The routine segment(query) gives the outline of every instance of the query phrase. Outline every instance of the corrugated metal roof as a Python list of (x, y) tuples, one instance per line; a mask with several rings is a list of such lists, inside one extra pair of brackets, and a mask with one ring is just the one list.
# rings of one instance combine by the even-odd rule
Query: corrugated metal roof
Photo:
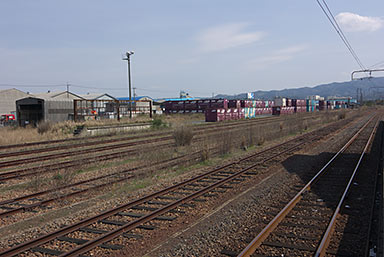
[(31, 95), (17, 89), (13, 88), (12, 89), (0, 90), (0, 114), (8, 114), (15, 113), (16, 111), (16, 100), (27, 97)]
[(63, 91), (55, 91), (57, 92), (52, 92), (42, 93), (34, 94), (36, 97), (44, 99), (59, 98), (79, 99), (84, 99), (84, 98), (71, 92)]
[[(83, 94), (78, 96), (80, 96), (87, 100), (115, 100), (116, 98), (110, 95), (105, 93), (103, 94), (94, 93), (90, 93), (88, 94)], [(110, 99), (107, 99), (108, 98)]]
[[(148, 99), (153, 101), (153, 99), (151, 97), (147, 96), (139, 96), (135, 97), (132, 97), (132, 100), (136, 101), (141, 100), (144, 98), (148, 98)], [(129, 101), (129, 97), (120, 97), (116, 99), (121, 100)]]

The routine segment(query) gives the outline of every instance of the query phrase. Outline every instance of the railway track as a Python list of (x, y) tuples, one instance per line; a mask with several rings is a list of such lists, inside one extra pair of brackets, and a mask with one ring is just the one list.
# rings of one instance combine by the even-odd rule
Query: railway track
[[(2, 201), (0, 201), (0, 208), (6, 211), (0, 212), (0, 218), (3, 217), (5, 222), (5, 218), (20, 212), (35, 212), (35, 208), (44, 207), (55, 202), (70, 198), (76, 196), (81, 195), (93, 190), (98, 190), (110, 186), (114, 184), (132, 179), (137, 175), (131, 172), (143, 170), (150, 167), (160, 169), (172, 165), (199, 158), (200, 151), (198, 151), (189, 155), (184, 155), (155, 163), (151, 163), (151, 164), (124, 170), (105, 175), (100, 176), (90, 179), (88, 179), (56, 188), (42, 191)], [(210, 149), (214, 151), (214, 154), (219, 152), (216, 149)], [(39, 174), (39, 171), (35, 172)], [(7, 177), (10, 179), (13, 177)]]
[[(122, 149), (113, 153), (106, 153), (93, 156), (89, 156), (90, 152), (93, 153), (116, 150), (117, 148), (121, 148), (139, 146), (143, 149), (142, 144), (148, 144), (168, 141), (173, 139), (173, 136), (168, 136), (159, 137), (152, 139), (147, 139), (131, 142), (95, 147), (91, 149), (84, 149), (61, 153), (54, 153), (42, 156), (29, 157), (21, 159), (11, 160), (0, 162), (0, 168), (12, 167), (28, 163), (35, 163), (39, 162), (39, 166), (28, 168), (20, 168), (16, 170), (6, 171), (0, 173), (0, 182), (15, 179), (31, 176), (48, 172), (57, 169), (69, 168), (92, 163), (96, 161), (103, 161), (115, 159), (134, 154), (138, 150), (134, 149)], [(56, 161), (54, 164), (45, 164), (40, 162), (47, 161), (51, 161), (55, 159), (68, 157), (85, 155), (86, 153), (87, 156), (73, 160)], [(241, 129), (243, 125), (236, 125), (234, 126), (222, 126), (225, 131), (234, 131), (237, 129)], [(206, 133), (205, 136), (210, 133), (216, 133), (218, 132), (216, 128), (204, 129)], [(172, 143), (159, 144), (158, 147), (168, 147), (172, 145)], [(252, 126), (254, 123), (245, 122)], [(264, 124), (269, 124), (264, 122), (260, 122)]]
[[(34, 211), (35, 208), (46, 206), (57, 201), (63, 200), (89, 192), (93, 190), (99, 190), (105, 187), (111, 186), (117, 183), (129, 180), (138, 176), (133, 172), (138, 172), (150, 168), (162, 169), (171, 165), (175, 165), (199, 158), (200, 151), (187, 155), (183, 155), (154, 163), (153, 163), (116, 172), (84, 180), (71, 184), (21, 196), (11, 199), (0, 201), (0, 209), (7, 210), (0, 213), (0, 218), (4, 218), (22, 212)], [(54, 196), (50, 195), (55, 192)]]
[[(298, 192), (293, 194), (294, 198), (281, 200), (280, 204), (284, 202), (289, 204), (273, 207), (275, 215), (272, 210), (268, 217), (269, 222), (238, 256), (323, 256), (328, 255), (332, 256), (340, 254), (337, 250), (337, 245), (333, 245), (333, 250), (328, 247), (334, 230), (341, 211), (345, 209), (349, 212), (350, 206), (355, 206), (354, 211), (358, 213), (357, 205), (363, 209), (369, 206), (360, 200), (358, 205), (354, 200), (349, 199), (350, 205), (346, 205), (346, 197), (354, 194), (369, 199), (375, 198), (373, 194), (365, 193), (364, 189), (370, 191), (370, 184), (361, 180), (365, 177), (376, 177), (374, 172), (358, 176), (362, 161), (372, 143), (377, 126), (377, 118), (373, 117), (328, 161), (326, 165), (317, 172)], [(354, 240), (349, 242), (350, 247), (366, 248), (364, 243), (358, 244), (355, 234)], [(366, 254), (361, 251), (357, 254), (349, 249), (344, 254), (348, 256), (362, 256)], [(339, 229), (339, 235), (344, 233)]]
[[(0, 153), (0, 158), (36, 153), (40, 153), (49, 151), (66, 149), (86, 146), (90, 146), (100, 144), (119, 142), (126, 140), (130, 140), (141, 139), (144, 137), (148, 137), (169, 135), (169, 131), (162, 132), (148, 133), (142, 135), (123, 137), (118, 137), (111, 140), (112, 135), (102, 135), (85, 137), (81, 137), (65, 139), (44, 141), (10, 145), (4, 146), (0, 146), (0, 150), (4, 150), (8, 151), (12, 149), (21, 148), (49, 145), (60, 143), (65, 143), (98, 140), (98, 141), (86, 143), (86, 142), (76, 144), (64, 145), (53, 147), (39, 148), (35, 149), (18, 151), (14, 152), (10, 152)], [(247, 124), (254, 124), (273, 121), (282, 119), (279, 117), (266, 117), (257, 119), (219, 124), (196, 125), (195, 130), (200, 131), (206, 129), (211, 129), (235, 126), (241, 126)]]
[[(164, 132), (158, 132), (141, 135), (133, 136), (128, 136), (113, 138), (111, 140), (110, 135), (106, 136), (101, 136), (84, 138), (80, 139), (76, 138), (60, 140), (48, 141), (26, 144), (9, 146), (7, 147), (0, 147), (8, 151), (0, 154), (0, 159), (18, 156), (23, 156), (48, 152), (70, 149), (81, 148), (85, 147), (109, 144), (118, 143), (128, 141), (141, 140), (150, 137), (159, 137), (159, 139), (163, 140), (171, 138), (169, 135), (169, 131)], [(194, 127), (194, 133), (202, 133), (224, 128), (225, 129), (231, 129), (239, 127), (243, 127), (245, 125), (265, 124), (269, 124), (278, 121), (282, 121), (282, 117), (268, 117), (251, 120), (241, 121), (236, 122), (219, 124), (215, 125), (210, 125), (212, 124), (202, 126), (202, 125)], [(78, 140), (85, 140), (89, 142), (86, 142), (60, 145), (56, 146), (33, 149), (19, 151), (9, 152), (13, 148), (22, 146), (25, 147), (29, 145), (53, 144), (57, 143), (77, 141)], [(94, 139), (105, 138), (110, 138), (96, 141), (90, 141)], [(311, 119), (311, 117), (301, 117), (305, 120)], [(122, 146), (126, 146), (123, 143)], [(134, 145), (134, 142), (131, 144)], [(120, 145), (116, 145), (117, 147)]]
[(320, 139), (329, 134), (330, 130), (339, 128), (335, 123), (325, 128), (304, 135), (254, 154), (230, 164), (217, 168), (195, 177), (139, 199), (104, 212), (30, 241), (15, 246), (0, 253), (0, 256), (11, 256), (22, 253), (32, 255), (36, 253), (48, 255), (69, 256), (89, 255), (100, 256), (106, 251), (110, 253), (122, 249), (124, 245), (132, 243), (132, 240), (138, 240), (145, 235), (146, 230), (160, 229), (177, 218), (193, 206), (190, 201), (200, 202), (216, 196), (232, 188), (237, 184), (249, 179), (258, 174), (258, 169), (267, 162), (280, 160), (285, 158), (305, 145)]
[[(159, 133), (153, 133), (148, 135), (114, 139), (94, 142), (89, 142), (72, 145), (66, 145), (46, 148), (0, 154), (0, 159), (13, 156), (23, 156), (22, 159), (10, 160), (0, 162), (0, 168), (11, 167), (27, 163), (34, 163), (53, 159), (62, 158), (84, 154), (113, 150), (117, 148), (122, 148), (146, 144), (161, 142), (174, 139), (172, 135), (171, 137), (168, 132)], [(203, 128), (198, 128), (193, 131), (196, 133), (210, 133), (217, 132), (218, 127), (222, 128), (225, 130), (233, 130), (242, 126), (243, 126), (243, 121), (242, 123), (223, 126)], [(69, 152), (54, 153), (42, 156), (28, 157), (25, 158), (24, 156), (34, 153), (35, 154), (50, 151), (48, 152), (67, 149), (74, 149), (87, 146), (95, 146), (97, 145), (102, 145), (102, 146), (94, 147), (87, 149), (73, 150)], [(131, 141), (133, 140), (137, 140), (139, 141), (120, 143), (123, 141)], [(114, 144), (103, 146), (104, 144), (108, 144), (118, 142), (118, 144)], [(147, 139), (147, 137), (157, 136), (155, 137), (157, 138)], [(252, 122), (252, 124), (259, 123), (260, 122)], [(261, 122), (261, 123), (265, 123), (265, 121)]]

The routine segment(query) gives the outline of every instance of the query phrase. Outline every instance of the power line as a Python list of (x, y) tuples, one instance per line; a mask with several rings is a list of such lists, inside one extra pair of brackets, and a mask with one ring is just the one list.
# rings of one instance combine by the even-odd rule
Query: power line
[(382, 62), (379, 62), (369, 67), (370, 69), (381, 65), (382, 63), (384, 66), (384, 61), (380, 61)]
[(39, 85), (35, 84), (33, 85), (29, 85), (13, 84), (0, 84), (1, 87), (65, 87), (66, 85), (67, 84), (51, 85)]
[[(330, 22), (333, 27), (336, 31), (343, 42), (351, 54), (358, 64), (362, 70), (365, 70), (366, 69), (362, 63), (346, 37), (336, 20), (330, 9), (325, 1), (326, 0), (322, 0), (324, 4), (324, 6), (321, 4), (319, 0), (316, 0), (318, 4)], [(325, 5), (325, 9), (324, 7)], [(327, 11), (328, 9), (328, 13)]]

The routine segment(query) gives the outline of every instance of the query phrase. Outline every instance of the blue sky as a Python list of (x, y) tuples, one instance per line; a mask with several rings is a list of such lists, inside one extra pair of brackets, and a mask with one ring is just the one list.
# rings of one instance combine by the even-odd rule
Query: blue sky
[[(128, 50), (136, 51), (132, 58), (132, 81), (138, 95), (149, 95), (153, 97), (176, 97), (181, 89), (195, 96), (210, 96), (214, 93), (234, 94), (244, 92), (310, 86), (337, 81), (346, 81), (350, 79), (350, 72), (360, 69), (314, 0), (237, 1), (217, 0), (164, 0), (160, 1), (148, 0), (134, 1), (70, 0), (62, 1), (40, 0), (1, 0), (0, 5), (0, 89), (21, 85), (19, 89), (33, 93), (49, 90), (64, 90), (67, 82), (72, 85), (71, 90), (76, 93), (97, 92), (106, 92), (116, 96), (127, 96), (126, 62), (121, 60), (122, 54)], [(329, 5), (363, 64), (368, 67), (384, 60), (384, 1), (380, 0), (327, 0)]]

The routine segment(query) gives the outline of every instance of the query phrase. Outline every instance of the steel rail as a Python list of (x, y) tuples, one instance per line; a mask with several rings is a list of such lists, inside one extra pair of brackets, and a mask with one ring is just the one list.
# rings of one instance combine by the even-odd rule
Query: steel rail
[[(110, 143), (125, 141), (129, 141), (137, 139), (141, 139), (145, 137), (156, 136), (160, 136), (169, 135), (169, 130), (168, 132), (152, 133), (143, 135), (124, 137), (120, 137), (112, 139), (96, 141), (86, 142), (76, 144), (64, 145), (34, 149), (19, 151), (16, 152), (0, 153), (0, 159), (3, 158), (15, 156), (24, 155), (34, 154), (52, 151), (69, 149), (70, 148), (77, 148)], [(275, 117), (269, 117), (267, 118), (257, 119), (250, 121), (239, 121), (236, 123), (226, 123), (218, 125), (212, 126), (214, 125), (195, 125), (200, 127), (193, 128), (194, 132), (215, 130), (216, 129), (228, 128), (233, 129), (240, 127), (244, 125), (264, 124), (268, 124), (276, 122), (282, 119), (281, 118)], [(304, 120), (311, 118), (309, 117), (304, 117)], [(60, 140), (55, 141), (51, 141), (54, 143)], [(91, 136), (90, 139), (94, 139)], [(88, 140), (85, 137), (84, 140)], [(97, 137), (102, 137), (101, 135)]]
[[(91, 182), (103, 179), (114, 176), (121, 175), (132, 175), (128, 177), (121, 178), (99, 185), (93, 185), (92, 187), (82, 190), (81, 190), (57, 197), (39, 201), (39, 202), (17, 208), (0, 213), (0, 217), (4, 217), (12, 214), (24, 211), (30, 210), (30, 209), (45, 205), (54, 201), (63, 199), (102, 187), (107, 186), (127, 180), (135, 177), (135, 175), (128, 173), (136, 170), (143, 169), (172, 162), (183, 159), (189, 155), (183, 155), (177, 157), (142, 166), (133, 168), (118, 172), (97, 177), (81, 181), (68, 185), (35, 193), (18, 197), (13, 199), (5, 200), (0, 202), (0, 207), (7, 204), (12, 204), (23, 200), (28, 199), (64, 189), (81, 185)], [(195, 156), (202, 151), (198, 151), (190, 155)]]
[[(60, 230), (39, 237), (28, 242), (22, 243), (0, 253), (0, 256), (12, 256), (50, 241), (60, 236), (64, 235), (91, 224), (98, 220), (106, 218), (116, 214), (122, 210), (135, 206), (162, 195), (166, 194), (171, 191), (178, 189), (188, 184), (209, 176), (221, 170), (235, 165), (252, 158), (276, 149), (298, 140), (299, 142), (292, 147), (276, 154), (268, 159), (264, 160), (264, 162), (279, 156), (284, 152), (290, 151), (308, 142), (311, 142), (319, 136), (314, 133), (324, 129), (335, 126), (337, 124), (331, 124), (314, 131), (316, 132), (307, 133), (277, 145), (268, 148), (239, 160), (220, 167), (175, 185), (152, 194), (132, 202), (104, 212), (84, 220), (72, 225), (67, 226)], [(306, 141), (302, 142), (299, 141), (304, 139), (308, 139)]]
[[(148, 222), (180, 205), (198, 197), (240, 176), (249, 170), (267, 161), (268, 160), (262, 161), (264, 162), (254, 164), (236, 173), (202, 189), (185, 197), (156, 210), (138, 219), (122, 226), (95, 239), (89, 241), (67, 252), (58, 256), (63, 257), (77, 256), (90, 250), (96, 247), (101, 244), (109, 241), (122, 234), (127, 231), (131, 230), (147, 222)], [(277, 156), (275, 155), (273, 158)]]
[[(114, 159), (122, 157), (132, 153), (137, 152), (137, 149), (129, 149), (129, 150), (118, 152), (111, 153), (98, 156), (81, 158), (81, 159), (66, 161), (54, 164), (50, 164), (38, 167), (34, 167), (18, 170), (11, 171), (0, 173), (0, 181), (4, 181), (12, 179), (25, 177), (48, 172), (51, 172), (53, 168), (57, 169), (62, 168), (66, 168), (75, 167), (79, 164), (83, 165), (91, 163), (94, 163), (94, 161), (102, 161)], [(156, 147), (168, 147), (174, 144), (172, 143), (164, 143), (166, 144), (161, 144)], [(33, 172), (25, 173), (29, 171), (35, 171)]]
[(355, 135), (351, 137), (351, 138), (317, 173), (289, 202), (268, 224), (243, 250), (238, 256), (239, 257), (251, 256), (255, 251), (269, 235), (295, 206), (302, 198), (305, 193), (310, 190), (313, 185), (324, 173), (333, 161), (342, 153), (347, 149), (358, 136), (376, 116), (376, 115), (370, 118), (359, 130)]
[[(0, 146), (0, 150), (5, 149), (9, 149), (16, 148), (33, 146), (67, 142), (78, 141), (83, 141), (96, 139), (103, 138), (112, 137), (109, 133), (108, 135), (88, 136), (90, 137), (72, 138), (67, 139), (51, 140), (19, 144)], [(264, 118), (253, 119), (255, 120), (232, 122), (234, 123), (227, 123), (211, 125), (212, 124), (206, 125), (194, 125), (197, 127), (193, 129), (200, 130), (218, 128), (222, 127), (243, 125), (249, 123), (253, 124), (254, 123), (264, 123), (264, 122), (268, 123), (276, 121), (282, 118), (277, 117), (262, 117)], [(135, 136), (124, 137), (120, 137), (116, 139), (117, 141), (122, 140), (128, 139), (128, 140), (141, 138), (151, 136), (158, 136), (165, 135), (169, 133), (169, 132), (163, 132), (153, 133)], [(25, 151), (19, 151), (15, 153), (19, 153), (21, 154)], [(46, 147), (41, 149), (47, 149)], [(107, 140), (101, 140), (104, 141), (109, 141)], [(37, 148), (33, 150), (38, 150)], [(68, 145), (71, 146), (73, 145)]]
[(334, 227), (336, 223), (336, 220), (342, 208), (342, 204), (343, 204), (348, 193), (351, 187), (353, 181), (363, 159), (372, 141), (374, 135), (376, 131), (378, 125), (377, 121), (376, 124), (370, 135), (370, 136), (363, 150), (350, 178), (346, 187), (342, 195), (334, 213), (325, 232), (319, 245), (314, 256), (317, 257), (321, 257), (325, 256), (326, 252), (326, 250), (330, 242)]
[(144, 140), (135, 142), (126, 143), (110, 145), (111, 146), (103, 146), (95, 148), (90, 149), (86, 149), (68, 152), (61, 153), (57, 153), (41, 156), (25, 158), (26, 159), (20, 159), (0, 162), (0, 167), (9, 167), (17, 165), (22, 164), (25, 162), (31, 163), (40, 161), (49, 160), (53, 158), (60, 158), (72, 156), (80, 154), (86, 154), (90, 152), (98, 152), (116, 149), (116, 148), (120, 148), (134, 146), (142, 144), (148, 144), (157, 142), (162, 141), (170, 140), (174, 137), (170, 136), (168, 136), (163, 138), (149, 139)]
[[(200, 175), (154, 193), (129, 203), (107, 211), (101, 213), (93, 217), (88, 218), (75, 224), (67, 226), (60, 230), (39, 237), (35, 239), (15, 246), (0, 253), (0, 256), (12, 256), (21, 253), (26, 250), (33, 248), (50, 241), (56, 238), (77, 230), (81, 228), (89, 225), (97, 221), (111, 216), (116, 214), (121, 211), (137, 205), (141, 204), (159, 196), (166, 194), (171, 191), (178, 189), (188, 184), (209, 176), (219, 171), (237, 164), (241, 163), (241, 162), (279, 148), (279, 147), (284, 146), (289, 142), (294, 142), (295, 140), (299, 140), (309, 136), (309, 133), (280, 144), (271, 147), (234, 162), (225, 165), (212, 170)], [(264, 162), (272, 159), (280, 155), (284, 152), (290, 151), (306, 143), (312, 141), (310, 140), (304, 141), (294, 145), (294, 146), (267, 158)], [(260, 161), (259, 163), (253, 165), (260, 165)]]
[[(135, 150), (128, 150), (118, 153), (114, 153), (101, 156), (93, 157), (94, 158), (87, 157), (79, 160), (71, 161), (66, 161), (51, 165), (52, 164), (45, 165), (42, 167), (34, 167), (11, 171), (0, 173), (0, 181), (2, 181), (29, 176), (41, 173), (41, 171), (36, 171), (37, 170), (57, 168), (67, 168), (77, 166), (77, 163), (86, 164), (91, 163), (95, 160), (99, 161), (102, 160), (107, 160), (117, 158), (121, 155), (131, 153)], [(14, 166), (17, 164), (23, 163), (25, 159), (18, 159), (20, 160), (9, 161), (14, 163), (6, 166)], [(42, 160), (49, 160), (43, 157), (34, 157), (33, 162), (36, 162)], [(63, 156), (59, 152), (57, 158), (64, 157), (68, 156)], [(34, 171), (34, 172), (26, 174), (19, 174), (30, 171)], [(163, 140), (160, 138), (156, 138), (160, 141)], [(66, 153), (72, 155), (72, 153)], [(160, 146), (165, 146), (164, 144)], [(107, 148), (103, 150), (108, 150)], [(83, 150), (86, 151), (88, 150)], [(53, 157), (55, 156), (50, 156)]]
[[(142, 144), (147, 144), (152, 143), (169, 140), (173, 139), (173, 136), (163, 136), (165, 137), (160, 137), (152, 139), (148, 139), (132, 142), (116, 144), (111, 145), (107, 146), (103, 146), (90, 149), (85, 149), (68, 152), (60, 153), (56, 153), (42, 156), (32, 157), (7, 161), (0, 162), (0, 167), (9, 167), (14, 166), (28, 162), (30, 163), (40, 161), (49, 160), (53, 158), (62, 158), (71, 156), (79, 154), (89, 153), (89, 151), (96, 152), (111, 150), (111, 149), (118, 148), (134, 146)], [(207, 131), (207, 133), (213, 133), (217, 132), (217, 128), (201, 128), (202, 131)], [(235, 130), (243, 125), (236, 124), (231, 125), (233, 126), (229, 126), (230, 131)], [(55, 150), (59, 150), (76, 147), (69, 145), (64, 148)], [(98, 142), (91, 142), (89, 146), (94, 145), (98, 145)], [(54, 148), (47, 148), (50, 152), (54, 150)], [(85, 143), (80, 146), (87, 146), (87, 143)], [(45, 149), (42, 149), (42, 152), (45, 152)], [(225, 129), (229, 129), (226, 125)], [(114, 139), (112, 141), (120, 141)], [(40, 153), (38, 151), (33, 153)], [(17, 152), (22, 154), (24, 152)], [(170, 134), (167, 131), (166, 134)], [(137, 138), (142, 138), (141, 136)], [(104, 140), (101, 144), (105, 142)]]

